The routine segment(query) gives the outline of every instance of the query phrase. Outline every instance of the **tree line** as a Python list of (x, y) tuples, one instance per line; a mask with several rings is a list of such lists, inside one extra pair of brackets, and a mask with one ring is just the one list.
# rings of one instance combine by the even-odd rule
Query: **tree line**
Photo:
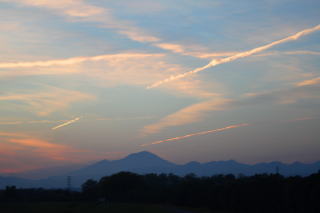
[(296, 177), (284, 177), (278, 174), (262, 174), (251, 176), (217, 175), (209, 177), (198, 177), (192, 174), (182, 177), (171, 174), (151, 174), (141, 175), (129, 172), (121, 172), (110, 176), (103, 177), (99, 181), (93, 180), (87, 180), (82, 186), (82, 191), (80, 192), (65, 190), (23, 189), (8, 188), (4, 190), (0, 191), (0, 202), (12, 202), (20, 200), (28, 201), (32, 200), (43, 201), (79, 201), (102, 202), (148, 203), (169, 204), (183, 206), (207, 208), (214, 212), (231, 212), (240, 213), (244, 212), (279, 213), (289, 212), (296, 213), (316, 213), (320, 212), (320, 172), (306, 177), (294, 176)]

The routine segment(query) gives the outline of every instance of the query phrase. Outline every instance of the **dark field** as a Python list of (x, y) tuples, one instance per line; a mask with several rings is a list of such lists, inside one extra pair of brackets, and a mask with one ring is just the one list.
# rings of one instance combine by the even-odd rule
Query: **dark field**
[(0, 204), (0, 212), (3, 213), (206, 213), (210, 211), (200, 209), (184, 208), (165, 205), (141, 204), (101, 204), (89, 202), (82, 203), (78, 202), (46, 202), (44, 203), (14, 203)]
[(320, 172), (306, 177), (284, 177), (278, 174), (262, 174), (251, 176), (217, 175), (209, 177), (198, 177), (192, 174), (181, 177), (170, 174), (154, 174), (140, 175), (128, 172), (121, 172), (110, 176), (103, 177), (99, 181), (89, 180), (84, 183), (81, 191), (62, 189), (19, 189), (14, 186), (7, 186), (4, 190), (0, 190), (0, 213), (35, 213), (39, 212), (44, 213), (77, 213), (88, 212), (92, 213), (107, 212), (124, 212), (179, 213), (194, 213), (198, 212), (227, 213), (316, 213), (320, 213)]

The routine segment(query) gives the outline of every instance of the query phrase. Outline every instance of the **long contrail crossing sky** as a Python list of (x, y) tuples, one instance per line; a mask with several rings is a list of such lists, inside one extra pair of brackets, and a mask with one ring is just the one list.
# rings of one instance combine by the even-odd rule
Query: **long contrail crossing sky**
[(247, 57), (257, 53), (261, 52), (279, 44), (287, 42), (296, 40), (303, 36), (310, 34), (319, 30), (320, 30), (320, 25), (317, 25), (317, 26), (303, 30), (293, 35), (287, 37), (283, 39), (278, 40), (266, 45), (261, 46), (250, 50), (238, 53), (229, 57), (224, 58), (220, 59), (214, 59), (208, 64), (204, 66), (185, 73), (173, 76), (170, 76), (169, 78), (156, 82), (153, 84), (147, 87), (147, 89), (149, 89), (157, 87), (165, 83), (189, 76), (189, 75), (197, 73), (211, 67), (217, 66), (217, 65), (226, 63), (234, 61), (238, 59)]
[(163, 140), (157, 141), (151, 143), (139, 145), (142, 146), (146, 146), (158, 144), (166, 142), (179, 140), (191, 137), (200, 135), (204, 135), (212, 133), (225, 131), (231, 129), (247, 126), (249, 126), (249, 124), (245, 123), (241, 123), (243, 124), (239, 124), (227, 126), (222, 128), (216, 129), (205, 131), (189, 134), (182, 136), (180, 136)]

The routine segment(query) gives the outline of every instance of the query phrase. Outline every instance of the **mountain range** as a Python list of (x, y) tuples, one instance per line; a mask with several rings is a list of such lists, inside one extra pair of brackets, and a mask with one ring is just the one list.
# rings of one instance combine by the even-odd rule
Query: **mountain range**
[[(314, 163), (308, 164), (297, 162), (290, 164), (286, 164), (279, 162), (260, 163), (252, 165), (240, 163), (232, 160), (224, 161), (216, 161), (204, 163), (195, 162), (195, 161), (181, 165), (165, 160), (150, 152), (143, 151), (138, 153), (133, 153), (122, 159), (110, 161), (108, 160), (103, 160), (90, 165), (77, 165), (44, 169), (26, 172), (9, 176), (0, 176), (0, 188), (4, 188), (8, 185), (14, 185), (20, 188), (40, 188), (67, 188), (67, 178), (70, 177), (72, 187), (79, 188), (86, 180), (91, 179), (99, 180), (101, 177), (109, 175), (122, 171), (128, 171), (141, 174), (154, 173), (170, 173), (181, 176), (191, 173), (193, 173), (198, 176), (210, 176), (219, 174), (250, 175), (265, 173), (278, 173), (285, 176), (306, 176), (319, 171), (320, 169), (320, 161)], [(47, 177), (43, 174), (52, 175)], [(38, 180), (34, 178), (38, 176)]]

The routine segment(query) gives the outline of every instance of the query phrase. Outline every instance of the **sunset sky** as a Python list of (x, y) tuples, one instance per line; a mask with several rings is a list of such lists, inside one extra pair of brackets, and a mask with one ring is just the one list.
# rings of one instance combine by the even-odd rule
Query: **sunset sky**
[(9, 173), (39, 168), (89, 162), (105, 159), (118, 159), (131, 153), (146, 150), (176, 163), (195, 161), (201, 162), (233, 159), (245, 163), (255, 163), (265, 161), (300, 162), (313, 162), (320, 159), (320, 0), (314, 0), (156, 0), (0, 0), (0, 173)]

